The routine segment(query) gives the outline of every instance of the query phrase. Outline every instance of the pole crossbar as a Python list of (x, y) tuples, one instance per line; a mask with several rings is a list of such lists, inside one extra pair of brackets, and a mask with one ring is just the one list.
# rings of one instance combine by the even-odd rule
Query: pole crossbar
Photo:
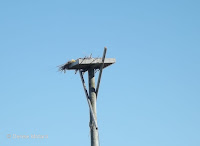
[(105, 46), (104, 49), (102, 60), (102, 65), (101, 65), (98, 79), (96, 90), (96, 99), (98, 95), (98, 92), (100, 84), (102, 73), (104, 65), (105, 58), (107, 49)]
[(90, 103), (89, 97), (85, 83), (84, 78), (82, 73), (83, 72), (79, 70), (80, 75), (83, 86), (85, 93), (87, 101), (89, 106), (90, 112), (92, 116), (96, 129), (98, 129), (97, 121), (95, 117), (94, 112), (92, 108), (91, 101)]

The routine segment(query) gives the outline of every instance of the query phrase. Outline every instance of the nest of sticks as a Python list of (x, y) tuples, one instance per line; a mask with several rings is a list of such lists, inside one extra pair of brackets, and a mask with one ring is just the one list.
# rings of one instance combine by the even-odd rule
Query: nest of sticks
[(68, 70), (69, 69), (69, 65), (74, 62), (76, 62), (76, 61), (72, 59), (73, 60), (69, 61), (66, 63), (57, 67), (60, 69), (58, 70), (65, 73), (67, 69)]

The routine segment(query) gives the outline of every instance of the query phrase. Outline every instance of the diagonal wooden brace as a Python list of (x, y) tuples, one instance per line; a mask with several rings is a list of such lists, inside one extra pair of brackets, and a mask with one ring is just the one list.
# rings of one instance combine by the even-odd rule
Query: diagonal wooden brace
[(104, 62), (106, 54), (107, 49), (105, 46), (104, 49), (102, 60), (102, 65), (101, 65), (98, 79), (96, 90), (96, 99), (98, 95), (98, 92), (100, 84), (102, 73), (104, 65)]
[(90, 112), (92, 116), (96, 129), (98, 129), (97, 122), (96, 118), (95, 117), (94, 112), (92, 108), (91, 101), (90, 103), (89, 97), (85, 83), (84, 78), (82, 73), (83, 72), (79, 70), (80, 75), (83, 86), (85, 93), (87, 101), (89, 106)]

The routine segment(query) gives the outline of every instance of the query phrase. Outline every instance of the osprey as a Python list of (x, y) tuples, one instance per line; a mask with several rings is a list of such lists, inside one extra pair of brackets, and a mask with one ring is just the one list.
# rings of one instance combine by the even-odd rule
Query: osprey
[(64, 71), (64, 74), (67, 69), (68, 69), (70, 64), (75, 62), (77, 61), (73, 59), (69, 61), (63, 65), (59, 66), (59, 71)]

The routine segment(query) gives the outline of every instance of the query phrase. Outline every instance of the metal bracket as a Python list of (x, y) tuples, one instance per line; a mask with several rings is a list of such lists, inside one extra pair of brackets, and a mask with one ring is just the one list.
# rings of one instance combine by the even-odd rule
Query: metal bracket
[(96, 129), (98, 129), (97, 122), (96, 118), (95, 117), (94, 112), (92, 108), (91, 101), (90, 103), (89, 97), (85, 83), (84, 78), (82, 73), (83, 72), (79, 70), (80, 75), (83, 86), (85, 93), (87, 101), (89, 106), (90, 112), (92, 116)]

